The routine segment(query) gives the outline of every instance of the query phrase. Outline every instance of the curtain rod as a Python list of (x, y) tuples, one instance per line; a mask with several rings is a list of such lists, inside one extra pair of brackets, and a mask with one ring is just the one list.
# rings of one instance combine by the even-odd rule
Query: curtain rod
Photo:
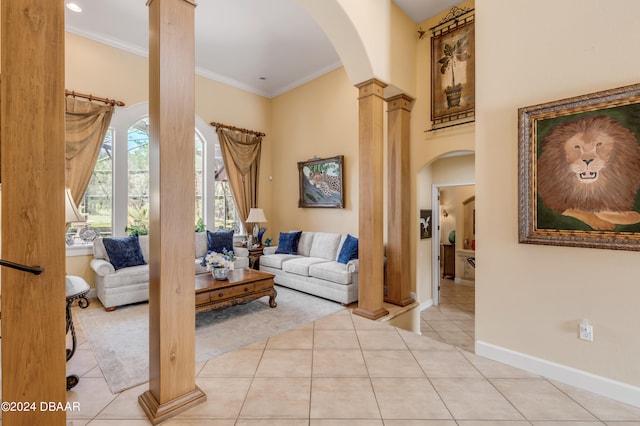
[(210, 125), (217, 128), (223, 128), (231, 130), (255, 135), (256, 136), (265, 136), (265, 133), (260, 132), (237, 127), (215, 122), (211, 122)]
[(87, 99), (90, 101), (95, 101), (102, 102), (109, 105), (114, 106), (125, 106), (124, 102), (113, 99), (98, 97), (94, 96), (90, 94), (85, 94), (73, 91), (65, 90), (65, 96), (69, 96)]

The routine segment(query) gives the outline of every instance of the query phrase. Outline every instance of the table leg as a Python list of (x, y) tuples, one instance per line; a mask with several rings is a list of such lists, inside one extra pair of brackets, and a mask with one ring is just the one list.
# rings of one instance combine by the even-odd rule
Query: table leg
[[(75, 353), (77, 346), (77, 339), (71, 311), (71, 306), (76, 299), (72, 298), (67, 300), (66, 305), (66, 335), (71, 331), (72, 341), (72, 349), (66, 348), (66, 361), (68, 361)], [(66, 377), (66, 390), (69, 391), (79, 383), (79, 377), (76, 375), (70, 375)], [(82, 309), (86, 308), (89, 304), (88, 299), (84, 296), (77, 298), (78, 306)]]
[(277, 307), (277, 302), (275, 301), (276, 295), (277, 297), (277, 292), (274, 287), (272, 294), (269, 295), (269, 305), (272, 309), (273, 308)]
[(74, 354), (76, 349), (77, 343), (77, 339), (73, 322), (71, 311), (71, 306), (74, 300), (68, 300), (66, 306), (66, 334), (68, 334), (71, 329), (72, 341), (72, 345), (71, 349), (67, 348), (66, 351), (66, 360), (68, 361)]

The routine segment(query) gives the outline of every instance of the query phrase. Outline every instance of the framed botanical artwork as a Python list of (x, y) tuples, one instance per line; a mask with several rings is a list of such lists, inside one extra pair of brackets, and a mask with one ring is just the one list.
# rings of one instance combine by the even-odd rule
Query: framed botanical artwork
[(420, 238), (423, 239), (432, 238), (432, 209), (420, 209)]
[(632, 85), (519, 109), (519, 242), (524, 243), (640, 251), (640, 84)]
[(475, 38), (473, 9), (461, 9), (454, 6), (440, 24), (432, 28), (431, 49), (431, 120), (433, 129), (441, 128), (473, 121), (475, 116)]
[(303, 162), (298, 162), (299, 180), (299, 207), (317, 207), (340, 208), (344, 208), (343, 155), (322, 159), (315, 159)]

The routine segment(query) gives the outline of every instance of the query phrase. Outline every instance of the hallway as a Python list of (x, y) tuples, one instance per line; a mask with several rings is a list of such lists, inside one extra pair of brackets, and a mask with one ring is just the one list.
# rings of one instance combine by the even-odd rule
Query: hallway
[(440, 305), (430, 307), (421, 312), (421, 331), (422, 335), (460, 348), (473, 353), (475, 352), (474, 343), (475, 311), (475, 287), (467, 284), (456, 284), (452, 279), (441, 279)]

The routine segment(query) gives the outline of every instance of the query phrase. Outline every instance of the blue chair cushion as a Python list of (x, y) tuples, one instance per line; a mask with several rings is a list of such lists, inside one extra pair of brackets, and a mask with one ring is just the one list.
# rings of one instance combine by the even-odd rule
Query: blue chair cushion
[(106, 251), (109, 257), (109, 261), (113, 265), (115, 270), (133, 266), (137, 266), (146, 264), (141, 249), (138, 236), (137, 234), (122, 238), (104, 238), (103, 243)]
[(337, 260), (339, 263), (346, 264), (351, 260), (358, 259), (358, 238), (354, 237), (349, 234), (348, 233), (340, 251)]
[(282, 233), (282, 231), (279, 235), (278, 246), (275, 253), (278, 254), (289, 254), (298, 255), (298, 246), (300, 238), (302, 231), (294, 231), (296, 232)]

